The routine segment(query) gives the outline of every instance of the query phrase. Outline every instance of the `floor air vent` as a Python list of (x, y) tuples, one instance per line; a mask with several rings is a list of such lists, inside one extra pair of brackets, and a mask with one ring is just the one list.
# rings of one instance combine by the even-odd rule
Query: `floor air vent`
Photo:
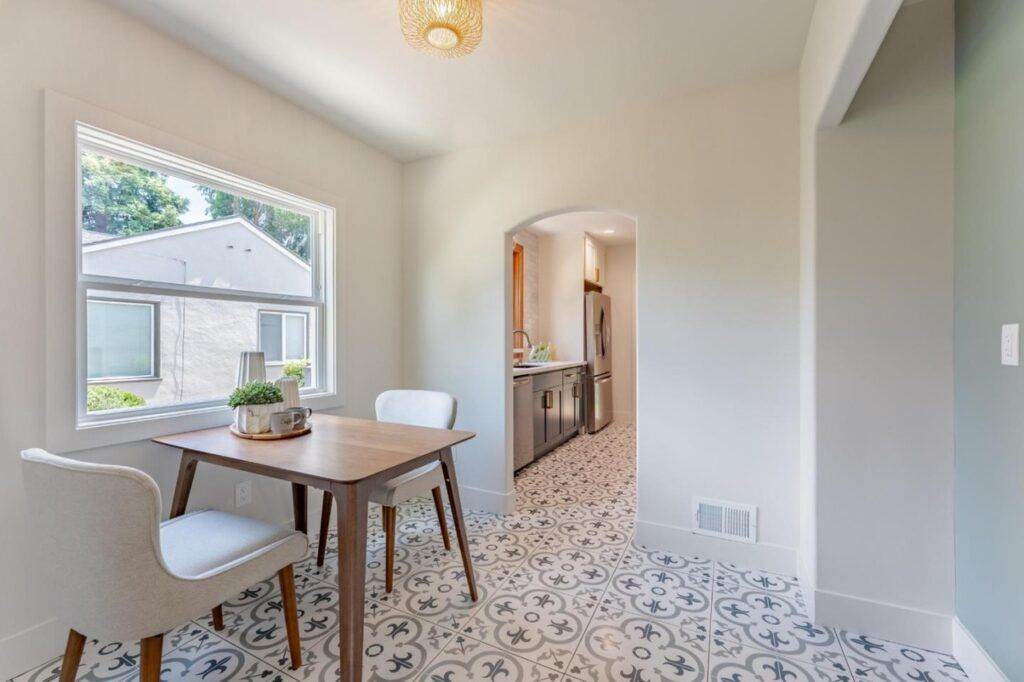
[(702, 498), (694, 498), (694, 528), (696, 533), (748, 543), (755, 543), (757, 535), (757, 510), (755, 506)]

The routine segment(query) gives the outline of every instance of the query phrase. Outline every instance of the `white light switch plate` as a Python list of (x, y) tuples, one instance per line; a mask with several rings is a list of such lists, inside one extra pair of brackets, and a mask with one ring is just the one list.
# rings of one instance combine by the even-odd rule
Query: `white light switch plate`
[(1005, 366), (1019, 366), (1020, 344), (1019, 336), (1020, 324), (1007, 324), (1002, 326), (1001, 347), (1001, 363)]

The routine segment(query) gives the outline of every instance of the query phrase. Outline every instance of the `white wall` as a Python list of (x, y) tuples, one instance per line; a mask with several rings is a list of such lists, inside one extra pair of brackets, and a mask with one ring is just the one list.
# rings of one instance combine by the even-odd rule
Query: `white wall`
[(817, 225), (816, 210), (817, 178), (816, 171), (817, 135), (819, 128), (838, 125), (842, 120), (893, 19), (903, 0), (817, 0), (811, 20), (799, 70), (800, 108), (800, 492), (800, 543), (799, 574), (807, 594), (809, 615), (815, 616), (814, 586), (817, 582), (817, 519), (818, 507), (816, 480), (817, 417), (816, 352), (816, 251)]
[(636, 253), (635, 244), (607, 246), (603, 292), (612, 298), (612, 328), (613, 416), (616, 421), (629, 423), (635, 421), (636, 395), (635, 387), (636, 373), (635, 265)]
[(543, 234), (539, 236), (540, 252), (539, 300), (540, 304), (540, 338), (534, 342), (548, 342), (554, 346), (552, 360), (584, 361), (584, 309), (583, 286), (584, 258), (584, 234), (580, 232), (562, 232), (553, 234)]
[(950, 644), (949, 616), (953, 608), (953, 70), (953, 9), (951, 0), (933, 0), (904, 7), (897, 16), (842, 125), (819, 132), (817, 142), (817, 495), (818, 503), (817, 605), (819, 621), (948, 651)]
[[(506, 404), (512, 404), (506, 361), (503, 247), (507, 231), (556, 210), (589, 207), (616, 209), (638, 217), (637, 400), (640, 533), (663, 547), (695, 551), (793, 572), (798, 538), (798, 142), (797, 89), (794, 74), (759, 83), (710, 91), (617, 115), (580, 122), (570, 128), (505, 145), (471, 149), (403, 166), (404, 369), (408, 384), (449, 390), (460, 398), (459, 424), (480, 434), (457, 453), (461, 483), (473, 489), (474, 505), (500, 507), (511, 490), (511, 470), (506, 464)], [(690, 532), (690, 498), (697, 493), (757, 504), (761, 512), (761, 544), (698, 542)]]
[[(399, 384), (400, 291), (398, 217), (400, 170), (395, 162), (329, 125), (107, 5), (91, 0), (8, 0), (0, 6), (0, 127), (5, 133), (0, 168), (5, 183), (0, 195), (0, 215), (5, 247), (0, 254), (0, 289), (18, 294), (3, 297), (0, 303), (0, 345), (7, 356), (17, 358), (4, 371), (7, 385), (18, 387), (16, 400), (8, 393), (0, 410), (0, 541), (3, 547), (0, 580), (0, 677), (7, 677), (60, 651), (66, 632), (54, 621), (45, 582), (40, 580), (35, 545), (24, 511), (18, 451), (44, 442), (44, 378), (46, 374), (43, 275), (43, 88), (59, 91), (235, 159), (238, 167), (260, 175), (266, 170), (342, 198), (338, 220), (342, 232), (337, 254), (347, 281), (360, 284), (359, 296), (341, 290), (339, 305), (344, 381), (349, 414), (370, 415), (373, 398), (379, 391)], [(75, 455), (85, 458), (139, 466), (156, 477), (165, 499), (170, 495), (178, 458), (174, 452), (145, 441)], [(197, 505), (223, 506), (230, 504), (235, 474), (201, 467), (193, 497)], [(288, 485), (259, 479), (255, 492), (254, 515), (281, 521), (291, 513)]]

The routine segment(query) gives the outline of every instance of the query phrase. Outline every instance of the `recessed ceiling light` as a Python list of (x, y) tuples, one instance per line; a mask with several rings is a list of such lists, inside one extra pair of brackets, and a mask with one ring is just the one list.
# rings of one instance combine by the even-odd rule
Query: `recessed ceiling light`
[(604, 231), (603, 229), (603, 234), (604, 234), (608, 235), (616, 233), (614, 229), (605, 229)]

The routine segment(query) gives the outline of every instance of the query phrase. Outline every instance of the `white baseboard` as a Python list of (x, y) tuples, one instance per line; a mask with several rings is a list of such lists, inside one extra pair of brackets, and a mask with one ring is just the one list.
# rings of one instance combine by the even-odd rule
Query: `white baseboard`
[(945, 653), (952, 652), (951, 616), (896, 604), (887, 603), (819, 589), (815, 593), (816, 623), (858, 633), (866, 633), (879, 638)]
[(966, 673), (972, 682), (1008, 682), (1008, 678), (999, 668), (989, 655), (960, 620), (954, 616), (952, 624), (952, 653)]
[(684, 555), (694, 555), (715, 560), (787, 575), (797, 575), (797, 553), (794, 548), (762, 543), (746, 544), (693, 533), (690, 529), (638, 520), (636, 524), (636, 539), (640, 544)]
[(52, 618), (0, 640), (0, 679), (10, 679), (61, 654), (67, 637), (67, 628), (56, 618)]
[(460, 485), (460, 497), (464, 511), (477, 511), (498, 514), (508, 514), (513, 512), (515, 508), (515, 490), (504, 493)]

